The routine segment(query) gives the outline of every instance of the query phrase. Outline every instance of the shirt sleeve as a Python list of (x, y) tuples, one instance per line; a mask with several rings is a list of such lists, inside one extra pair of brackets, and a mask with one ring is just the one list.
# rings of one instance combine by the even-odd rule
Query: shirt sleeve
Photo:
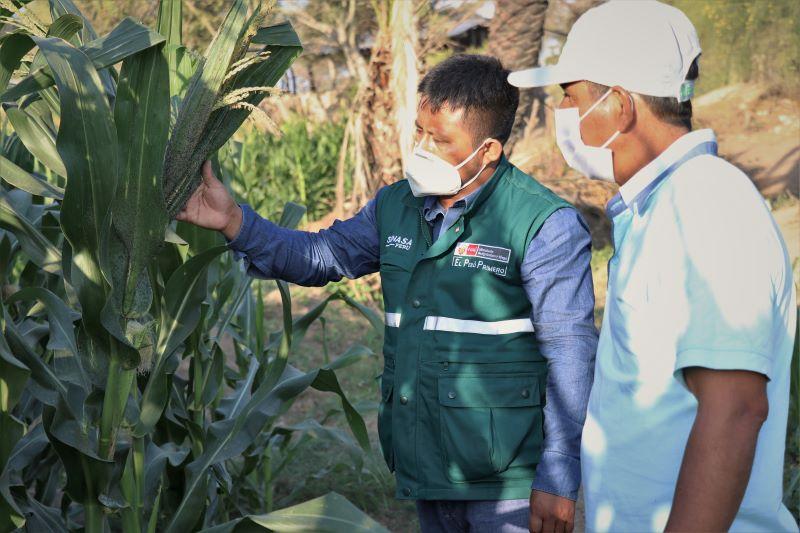
[(522, 272), (524, 286), (532, 306), (532, 320), (540, 351), (548, 363), (548, 372), (544, 413), (544, 438), (542, 455), (532, 485), (533, 489), (576, 500), (581, 479), (580, 458), (580, 443), (593, 376), (598, 334), (594, 322), (594, 296), (591, 269), (591, 237), (586, 223), (575, 209), (563, 208), (550, 215), (530, 244), (523, 261)]
[[(695, 161), (696, 168), (716, 162), (715, 168), (706, 169), (705, 175), (715, 175), (714, 179), (694, 179), (690, 187), (677, 190), (674, 203), (676, 220), (682, 246), (685, 250), (684, 266), (674, 274), (682, 283), (684, 290), (674, 299), (672, 323), (681, 324), (677, 334), (677, 348), (674, 376), (684, 387), (683, 370), (691, 366), (718, 370), (745, 370), (762, 374), (771, 380), (775, 360), (782, 352), (783, 339), (791, 335), (783, 318), (791, 298), (791, 270), (780, 234), (763, 200), (740, 171), (717, 160)], [(720, 191), (724, 191), (724, 200), (718, 199)], [(713, 197), (713, 202), (701, 201)]]
[(321, 286), (344, 277), (353, 279), (377, 271), (379, 267), (379, 235), (376, 215), (377, 195), (352, 218), (342, 221), (336, 220), (331, 227), (316, 233), (283, 228), (261, 217), (246, 204), (242, 205), (242, 225), (236, 237), (227, 244), (237, 260), (243, 260), (249, 275), (265, 279), (280, 279), (304, 286)]

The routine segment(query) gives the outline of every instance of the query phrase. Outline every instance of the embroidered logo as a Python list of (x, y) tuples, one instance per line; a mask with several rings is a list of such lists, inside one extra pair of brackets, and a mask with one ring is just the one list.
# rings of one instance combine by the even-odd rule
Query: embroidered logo
[[(511, 250), (506, 248), (473, 243), (459, 243), (455, 249), (452, 262), (452, 266), (457, 267), (477, 269), (486, 271), (501, 276), (506, 276), (508, 272), (508, 264), (510, 260)], [(502, 266), (489, 263), (489, 261), (503, 263)]]
[(511, 251), (510, 249), (482, 244), (466, 243), (459, 243), (456, 248), (454, 254), (455, 256), (470, 257), (508, 263), (510, 259)]
[(413, 243), (413, 239), (396, 235), (391, 235), (387, 237), (386, 247), (392, 247), (404, 250), (410, 250)]

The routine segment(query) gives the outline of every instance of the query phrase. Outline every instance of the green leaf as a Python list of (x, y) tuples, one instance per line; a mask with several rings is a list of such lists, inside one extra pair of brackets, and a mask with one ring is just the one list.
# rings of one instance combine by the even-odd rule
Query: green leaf
[(9, 184), (36, 196), (57, 199), (63, 199), (64, 190), (58, 187), (53, 185), (42, 179), (29, 173), (5, 157), (0, 154), (0, 177)]
[(235, 0), (208, 49), (205, 60), (192, 79), (182, 104), (168, 144), (164, 164), (165, 188), (167, 206), (170, 216), (174, 217), (183, 205), (185, 192), (192, 184), (197, 182), (201, 162), (211, 152), (198, 153), (196, 148), (204, 134), (204, 128), (212, 112), (228, 69), (238, 50), (238, 43), (247, 27), (247, 3), (243, 0)]
[(82, 51), (87, 55), (98, 70), (106, 68), (119, 62), (146, 49), (164, 42), (165, 38), (157, 32), (141, 24), (130, 17), (126, 17), (108, 34), (83, 46)]
[(24, 287), (7, 299), (8, 304), (20, 301), (37, 300), (42, 302), (47, 310), (50, 333), (47, 349), (52, 350), (69, 350), (73, 356), (78, 357), (79, 354), (74, 332), (73, 319), (74, 321), (73, 311), (55, 294), (43, 287)]
[(166, 43), (180, 46), (182, 43), (182, 0), (160, 0), (157, 22), (157, 31), (166, 38)]
[(169, 117), (163, 112), (169, 107), (169, 76), (166, 62), (159, 48), (153, 47), (128, 58), (123, 62), (114, 109), (121, 163), (117, 190), (112, 206), (112, 223), (113, 231), (109, 251), (114, 259), (111, 270), (113, 291), (111, 300), (117, 314), (130, 318), (140, 317), (149, 310), (153, 298), (147, 267), (162, 244), (168, 220), (164, 204), (161, 174), (161, 164), (168, 135)]
[[(5, 339), (8, 343), (9, 351), (14, 354), (16, 359), (29, 369), (31, 378), (39, 385), (40, 389), (37, 399), (46, 404), (55, 405), (58, 394), (66, 398), (67, 390), (65, 385), (56, 374), (29, 345), (8, 315), (7, 310), (3, 309)], [(5, 344), (4, 339), (0, 344)]]
[(83, 29), (83, 19), (79, 16), (70, 13), (68, 14), (64, 14), (53, 22), (48, 29), (47, 33), (47, 37), (58, 37), (68, 41), (75, 35)]
[(97, 72), (86, 55), (59, 38), (34, 38), (55, 76), (61, 103), (61, 119), (56, 144), (67, 171), (67, 182), (60, 217), (61, 227), (72, 249), (73, 264), (71, 284), (76, 290), (82, 309), (84, 325), (97, 342), (106, 342), (107, 336), (101, 322), (101, 313), (106, 301), (106, 281), (109, 277), (101, 274), (101, 245), (105, 246), (109, 223), (108, 211), (114, 199), (118, 168), (118, 146), (111, 111)]
[[(11, 488), (14, 484), (15, 475), (31, 464), (48, 446), (48, 441), (41, 424), (38, 424), (21, 438), (14, 447), (0, 475), (0, 493), (12, 514), (9, 521), (13, 521), (20, 528), (24, 522), (24, 516), (11, 492)], [(2, 507), (0, 507), (0, 513), (2, 513)]]
[(27, 499), (32, 512), (26, 524), (28, 530), (40, 533), (69, 533), (61, 516), (60, 510), (56, 508), (44, 505), (32, 498)]
[(224, 419), (211, 424), (202, 455), (189, 464), (186, 470), (187, 478), (183, 499), (177, 509), (166, 531), (169, 533), (187, 530), (194, 525), (201, 511), (210, 470), (214, 465), (241, 454), (261, 433), (265, 424), (270, 418), (278, 415), (285, 404), (291, 401), (310, 386), (318, 390), (333, 392), (340, 396), (347, 420), (356, 438), (364, 450), (369, 450), (369, 441), (364, 422), (346, 398), (333, 371), (328, 369), (318, 369), (306, 374), (297, 375), (293, 372), (287, 372), (288, 377), (278, 382), (273, 388), (263, 381), (245, 406), (235, 418)]
[(286, 21), (275, 25), (259, 28), (252, 40), (252, 44), (259, 44), (278, 47), (298, 48), (302, 48), (302, 44), (290, 21)]
[(251, 515), (211, 528), (203, 530), (202, 533), (240, 533), (259, 530), (253, 526), (260, 526), (264, 531), (287, 532), (299, 532), (312, 531), (322, 533), (388, 533), (387, 529), (361, 511), (345, 498), (336, 492), (332, 492), (318, 498), (290, 507), (262, 515)]
[(286, 228), (293, 229), (297, 228), (302, 219), (305, 215), (307, 210), (305, 206), (292, 202), (287, 202), (285, 205), (280, 219), (278, 225)]
[(168, 400), (170, 379), (174, 369), (172, 354), (180, 344), (184, 342), (197, 326), (200, 321), (201, 305), (206, 295), (207, 284), (205, 274), (210, 263), (226, 250), (227, 246), (220, 246), (206, 251), (190, 259), (176, 270), (170, 278), (165, 289), (165, 300), (156, 351), (156, 362), (142, 397), (140, 418), (134, 431), (134, 436), (144, 436), (150, 432), (160, 417)]
[[(14, 356), (4, 337), (0, 334), (0, 412), (10, 413), (17, 404), (26, 385), (30, 373), (27, 367)], [(0, 466), (4, 462), (0, 460)]]
[[(164, 42), (164, 37), (130, 18), (125, 18), (108, 34), (100, 39), (96, 39), (81, 47), (80, 51), (87, 55), (94, 66), (99, 72), (98, 76), (103, 80), (103, 90), (108, 93), (108, 87), (105, 82), (105, 69), (127, 58), (151, 47)], [(0, 101), (5, 102), (15, 101), (28, 94), (48, 88), (55, 83), (50, 68), (42, 67), (33, 70), (30, 74), (17, 84), (0, 95)]]
[(5, 91), (11, 79), (13, 72), (19, 68), (22, 58), (34, 47), (35, 43), (28, 35), (20, 33), (12, 33), (3, 38), (0, 47), (0, 95)]
[(49, 127), (40, 117), (30, 114), (26, 111), (18, 108), (8, 108), (6, 113), (15, 131), (27, 149), (50, 170), (62, 176), (67, 176), (65, 165), (57, 149), (55, 135)]
[(41, 232), (33, 223), (17, 210), (7, 194), (0, 194), (0, 227), (9, 231), (17, 238), (24, 252), (32, 262), (47, 272), (55, 274), (60, 273), (61, 263), (61, 253)]
[[(83, 19), (83, 29), (78, 39), (80, 43), (88, 43), (97, 39), (97, 35), (90, 21), (84, 17), (80, 10), (75, 6), (72, 0), (49, 0), (52, 19), (55, 20), (61, 16), (68, 13), (76, 15)], [(113, 97), (115, 93), (115, 82), (110, 72), (102, 70), (99, 74), (104, 90), (109, 96)]]
[[(270, 54), (268, 59), (245, 68), (234, 77), (228, 91), (246, 87), (267, 86), (275, 86), (302, 51), (302, 47), (289, 22), (279, 25), (260, 29), (261, 40), (268, 44), (262, 51)], [(198, 154), (210, 154), (216, 152), (238, 129), (251, 112), (246, 109), (232, 109), (227, 107), (216, 110), (209, 119), (205, 129), (209, 134), (203, 137), (196, 150)], [(264, 93), (255, 93), (243, 101), (256, 106), (265, 98)]]

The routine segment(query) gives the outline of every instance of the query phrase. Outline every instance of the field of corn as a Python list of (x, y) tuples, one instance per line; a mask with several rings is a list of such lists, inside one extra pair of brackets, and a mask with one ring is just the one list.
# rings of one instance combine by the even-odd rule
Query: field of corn
[[(249, 116), (263, 114), (259, 107), (303, 49), (291, 23), (273, 24), (268, 2), (234, 0), (206, 50), (192, 50), (184, 44), (181, 0), (155, 0), (158, 16), (153, 28), (127, 17), (101, 36), (71, 0), (46, 0), (48, 17), (34, 15), (18, 1), (0, 0), (0, 21), (13, 30), (0, 36), (0, 101), (3, 105), (0, 161), (0, 530), (105, 532), (360, 531), (410, 530), (415, 522), (412, 504), (393, 501), (393, 481), (375, 446), (374, 413), (382, 319), (362, 298), (375, 289), (346, 283), (308, 292), (283, 283), (250, 279), (226, 251), (221, 235), (172, 220), (198, 184), (200, 163), (210, 157), (216, 173), (241, 201), (288, 228), (327, 216), (333, 208), (338, 155), (346, 127), (341, 120), (311, 126), (299, 115), (281, 124), (281, 139), (242, 125)], [(796, 516), (800, 513), (800, 362), (795, 354), (786, 472), (786, 501)], [(595, 284), (602, 284), (608, 248), (594, 254)]]
[[(235, 0), (204, 54), (183, 46), (181, 1), (161, 0), (155, 29), (126, 18), (107, 34), (99, 37), (71, 0), (50, 0), (46, 19), (9, 1), (0, 2), (2, 21), (14, 28), (0, 39), (0, 94), (4, 115), (0, 179), (0, 280), (1, 284), (0, 349), (0, 530), (104, 532), (301, 530), (325, 527), (382, 529), (335, 492), (285, 509), (274, 509), (269, 487), (298, 438), (319, 423), (277, 424), (280, 418), (309, 387), (335, 396), (353, 440), (363, 450), (370, 449), (365, 423), (340, 387), (336, 372), (372, 354), (367, 348), (355, 346), (318, 368), (300, 370), (289, 363), (310, 325), (320, 319), (328, 302), (338, 300), (360, 312), (367, 327), (382, 327), (376, 314), (339, 291), (302, 316), (292, 316), (290, 287), (278, 281), (283, 316), (274, 330), (265, 330), (264, 283), (245, 276), (216, 234), (172, 221), (196, 186), (202, 161), (211, 157), (217, 173), (235, 190), (246, 154), (229, 140), (303, 50), (291, 24), (268, 25), (268, 7), (251, 9), (245, 0)], [(283, 226), (297, 226), (306, 209), (287, 203), (279, 220)]]

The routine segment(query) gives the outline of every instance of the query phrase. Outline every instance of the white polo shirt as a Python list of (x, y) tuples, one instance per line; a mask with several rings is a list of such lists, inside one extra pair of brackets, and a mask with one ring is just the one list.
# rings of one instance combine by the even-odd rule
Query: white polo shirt
[(682, 369), (693, 366), (754, 371), (768, 376), (769, 416), (760, 433), (750, 481), (731, 531), (797, 531), (797, 525), (781, 501), (784, 453), (789, 397), (790, 367), (797, 313), (790, 261), (780, 233), (762, 197), (744, 173), (716, 155), (716, 139), (711, 129), (687, 133), (627, 182), (607, 206), (613, 222), (615, 253), (609, 263), (607, 300), (597, 354), (595, 375), (582, 442), (582, 466), (586, 506), (587, 531), (662, 531), (666, 525), (687, 440), (696, 415), (697, 401), (682, 382)]

